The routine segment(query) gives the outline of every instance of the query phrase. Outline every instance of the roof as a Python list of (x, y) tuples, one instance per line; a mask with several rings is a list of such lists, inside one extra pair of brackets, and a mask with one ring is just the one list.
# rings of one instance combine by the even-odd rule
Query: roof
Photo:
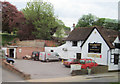
[(66, 40), (67, 41), (84, 41), (88, 35), (89, 35), (93, 28), (91, 26), (90, 28), (86, 27), (78, 27), (80, 28), (76, 28), (71, 32)]
[(66, 40), (67, 41), (84, 41), (82, 45), (83, 47), (83, 45), (86, 41), (87, 39), (94, 29), (97, 29), (100, 34), (104, 40), (110, 48), (114, 48), (114, 46), (112, 44), (116, 38), (118, 36), (119, 32), (114, 30), (103, 28), (105, 27), (100, 27), (96, 26), (98, 27), (83, 27), (75, 28), (70, 34)]

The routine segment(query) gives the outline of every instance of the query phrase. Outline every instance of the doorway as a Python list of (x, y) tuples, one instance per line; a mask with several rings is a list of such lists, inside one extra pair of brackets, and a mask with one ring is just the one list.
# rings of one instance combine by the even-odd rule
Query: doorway
[(81, 53), (76, 53), (76, 57), (77, 59), (81, 59)]
[(9, 49), (9, 57), (14, 58), (14, 49)]

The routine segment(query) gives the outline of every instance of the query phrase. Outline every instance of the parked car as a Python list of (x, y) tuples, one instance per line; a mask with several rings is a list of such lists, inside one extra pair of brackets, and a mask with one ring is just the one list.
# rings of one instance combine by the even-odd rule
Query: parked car
[(32, 59), (37, 60), (39, 60), (39, 53), (41, 53), (37, 51), (33, 51), (32, 53), (32, 57), (31, 55)]
[(69, 60), (63, 62), (63, 65), (67, 67), (70, 67), (71, 64), (78, 64), (79, 63), (79, 59), (69, 58), (71, 59), (67, 59)]
[(58, 53), (54, 52), (40, 52), (39, 59), (39, 60), (48, 62), (54, 60), (60, 60), (60, 57)]
[(7, 62), (10, 63), (14, 64), (15, 63), (14, 59), (10, 58), (9, 59), (6, 55), (5, 57)]
[(83, 69), (87, 69), (98, 66), (98, 65), (94, 60), (90, 59), (80, 59), (79, 62), (80, 65), (82, 65), (81, 68)]
[(25, 59), (29, 60), (33, 58), (32, 57), (28, 55), (26, 55), (22, 58)]

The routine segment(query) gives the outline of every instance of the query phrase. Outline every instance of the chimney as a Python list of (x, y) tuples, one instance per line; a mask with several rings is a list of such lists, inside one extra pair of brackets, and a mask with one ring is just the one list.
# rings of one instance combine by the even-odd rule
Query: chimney
[(75, 28), (75, 23), (73, 23), (73, 28)]
[(74, 22), (72, 28), (71, 26), (71, 31), (74, 30), (75, 26), (75, 24)]

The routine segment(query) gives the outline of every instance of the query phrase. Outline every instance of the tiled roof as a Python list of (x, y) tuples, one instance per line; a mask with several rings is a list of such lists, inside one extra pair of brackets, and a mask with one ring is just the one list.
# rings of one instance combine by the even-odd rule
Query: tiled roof
[(66, 40), (67, 41), (84, 41), (85, 42), (93, 30), (96, 28), (103, 38), (110, 48), (114, 48), (114, 46), (112, 44), (114, 40), (115, 40), (119, 33), (119, 32), (114, 30), (108, 29), (101, 27), (81, 27), (79, 28), (75, 28), (70, 34)]

